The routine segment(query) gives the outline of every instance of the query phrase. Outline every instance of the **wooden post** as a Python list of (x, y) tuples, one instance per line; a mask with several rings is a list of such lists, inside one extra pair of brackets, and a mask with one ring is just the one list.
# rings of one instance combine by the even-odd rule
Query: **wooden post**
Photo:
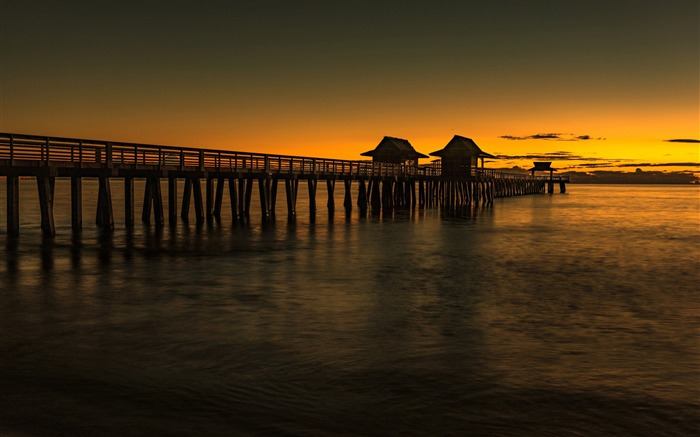
[(382, 208), (384, 209), (384, 213), (390, 213), (393, 208), (393, 181), (391, 177), (385, 177), (382, 181)]
[[(310, 214), (312, 218), (315, 216), (316, 210), (316, 197), (317, 179), (313, 177), (308, 179), (309, 206)], [(315, 167), (315, 159), (314, 161), (314, 169)]]
[(288, 221), (293, 222), (296, 217), (296, 198), (298, 183), (298, 179), (285, 179), (285, 187), (287, 204), (288, 216)]
[(213, 220), (213, 178), (208, 175), (205, 179), (205, 195), (206, 215), (206, 219), (207, 223), (211, 223)]
[(249, 223), (250, 217), (250, 209), (252, 193), (253, 183), (253, 179), (249, 177), (246, 181), (245, 191), (244, 208), (245, 221)]
[(237, 194), (236, 179), (232, 177), (228, 178), (229, 190), (230, 204), (232, 219), (232, 221), (235, 222), (238, 220), (238, 216), (237, 205), (238, 207)]
[(560, 193), (566, 193), (566, 183), (562, 181), (560, 181)]
[(329, 213), (333, 212), (335, 208), (334, 195), (335, 180), (330, 178), (326, 180), (327, 186), (327, 193), (328, 197), (327, 202), (327, 206)]
[(180, 217), (186, 224), (189, 220), (189, 210), (191, 198), (192, 186), (192, 178), (186, 177), (184, 183), (185, 183), (184, 187), (182, 204), (181, 209), (181, 213)]
[(110, 182), (108, 177), (104, 176), (99, 176), (98, 203), (98, 207), (96, 224), (105, 230), (110, 231), (114, 229), (114, 222), (112, 206)]
[(177, 211), (178, 207), (177, 202), (177, 177), (169, 176), (168, 179), (168, 222), (170, 226), (176, 225), (177, 221)]
[(148, 181), (152, 186), (151, 189), (151, 195), (153, 203), (154, 214), (155, 222), (156, 227), (164, 227), (164, 216), (162, 196), (162, 192), (160, 184), (160, 180), (159, 176), (154, 176), (148, 179)]
[(274, 221), (275, 216), (276, 200), (277, 196), (278, 184), (278, 180), (279, 179), (275, 178), (267, 181), (271, 183), (270, 192), (270, 216)]
[(262, 217), (262, 222), (266, 222), (270, 219), (269, 212), (269, 183), (267, 183), (267, 180), (262, 177), (258, 179), (258, 188), (260, 200), (260, 205)]
[(218, 222), (221, 218), (221, 212), (222, 206), (223, 194), (225, 179), (222, 177), (218, 177), (217, 180), (215, 197), (214, 202), (213, 215)]
[(147, 177), (145, 183), (145, 188), (143, 204), (142, 209), (142, 222), (145, 224), (150, 224), (152, 201), (153, 194), (152, 193), (152, 186), (150, 177)]
[(352, 210), (352, 205), (351, 190), (352, 180), (350, 179), (345, 179), (344, 182), (345, 189), (344, 198), (344, 202), (343, 202), (346, 213), (346, 214), (350, 214)]
[(361, 179), (359, 183), (358, 196), (357, 204), (360, 210), (360, 215), (365, 215), (367, 211), (368, 206), (367, 197), (367, 189), (366, 184), (364, 179)]
[[(192, 187), (194, 204), (195, 208), (196, 224), (199, 226), (203, 224), (205, 219), (203, 208), (203, 202), (200, 182), (199, 177), (194, 177), (191, 179)], [(200, 156), (204, 156), (201, 153)]]
[(19, 193), (19, 177), (15, 175), (8, 175), (6, 179), (7, 205), (7, 231), (9, 236), (19, 236), (19, 204), (20, 200)]
[(80, 230), (82, 227), (82, 178), (79, 176), (71, 176), (71, 224), (73, 230)]
[(125, 224), (128, 229), (132, 228), (134, 224), (134, 178), (131, 176), (126, 176), (125, 179), (124, 194), (125, 192)]
[(239, 176), (238, 183), (238, 216), (241, 223), (245, 222), (246, 218), (245, 201), (245, 179)]
[(380, 179), (376, 179), (372, 180), (371, 199), (371, 208), (372, 214), (378, 214), (381, 210), (382, 205), (382, 201), (380, 191)]

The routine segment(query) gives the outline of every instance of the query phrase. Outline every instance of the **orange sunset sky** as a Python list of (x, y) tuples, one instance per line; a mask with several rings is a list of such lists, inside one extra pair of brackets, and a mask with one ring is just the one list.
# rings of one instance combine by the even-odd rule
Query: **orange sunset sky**
[(472, 137), (483, 150), (500, 157), (488, 167), (530, 166), (533, 160), (551, 160), (558, 169), (577, 170), (700, 172), (700, 4), (697, 0), (405, 1), (33, 1), (1, 0), (0, 130), (6, 132), (351, 159), (376, 146), (384, 135), (407, 138), (416, 149), (425, 154), (442, 148), (455, 134)]

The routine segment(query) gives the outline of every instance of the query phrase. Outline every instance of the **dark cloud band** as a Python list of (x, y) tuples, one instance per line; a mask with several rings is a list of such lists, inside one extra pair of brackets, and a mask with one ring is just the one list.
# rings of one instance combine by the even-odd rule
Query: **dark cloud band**
[(667, 140), (663, 140), (667, 142), (684, 143), (700, 143), (700, 140), (696, 139), (669, 139)]
[(592, 137), (589, 135), (581, 135), (558, 133), (538, 133), (538, 134), (523, 136), (503, 135), (498, 138), (513, 140), (543, 140), (566, 141), (576, 141), (599, 140), (605, 140), (605, 138), (596, 137)]

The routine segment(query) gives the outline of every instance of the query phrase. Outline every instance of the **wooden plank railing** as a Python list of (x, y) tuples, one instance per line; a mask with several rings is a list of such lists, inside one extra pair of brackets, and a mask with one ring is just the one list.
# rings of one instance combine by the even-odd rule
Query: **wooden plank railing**
[[(315, 174), (345, 176), (441, 176), (440, 162), (417, 167), (403, 164), (383, 163), (287, 155), (275, 155), (245, 152), (142, 144), (56, 137), (48, 137), (20, 134), (0, 133), (0, 161), (11, 167), (18, 162), (37, 162), (48, 165), (81, 167), (86, 166), (116, 166), (120, 168), (146, 168), (176, 170), (193, 170), (247, 172), (281, 174)], [(527, 179), (550, 180), (549, 176), (532, 176), (528, 174), (502, 172), (489, 169), (478, 169), (477, 174), (484, 179)], [(568, 177), (559, 177), (558, 181), (568, 181)]]
[(374, 163), (370, 161), (356, 161), (285, 155), (275, 155), (243, 152), (154, 145), (29, 135), (0, 133), (0, 160), (7, 160), (11, 166), (18, 161), (32, 161), (55, 165), (79, 166), (90, 166), (101, 165), (125, 167), (132, 166), (183, 170), (200, 169), (210, 171), (240, 171), (293, 174), (323, 174), (373, 176), (440, 175), (435, 170), (420, 168), (402, 164)]

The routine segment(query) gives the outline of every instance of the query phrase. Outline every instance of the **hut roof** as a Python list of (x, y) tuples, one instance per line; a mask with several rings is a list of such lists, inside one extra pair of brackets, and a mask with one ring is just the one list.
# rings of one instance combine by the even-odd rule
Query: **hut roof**
[(415, 150), (408, 140), (394, 137), (385, 136), (377, 146), (375, 149), (362, 153), (361, 156), (374, 156), (375, 152), (381, 149), (388, 148), (394, 149), (401, 153), (404, 157), (406, 159), (428, 158), (428, 156), (418, 152)]
[(474, 156), (481, 157), (494, 158), (496, 157), (481, 150), (477, 144), (471, 139), (457, 135), (456, 134), (443, 149), (430, 153), (430, 156), (437, 156), (441, 157), (461, 154), (462, 155)]
[(529, 171), (557, 171), (556, 169), (552, 168), (551, 167), (551, 162), (534, 162), (534, 167), (528, 170)]

